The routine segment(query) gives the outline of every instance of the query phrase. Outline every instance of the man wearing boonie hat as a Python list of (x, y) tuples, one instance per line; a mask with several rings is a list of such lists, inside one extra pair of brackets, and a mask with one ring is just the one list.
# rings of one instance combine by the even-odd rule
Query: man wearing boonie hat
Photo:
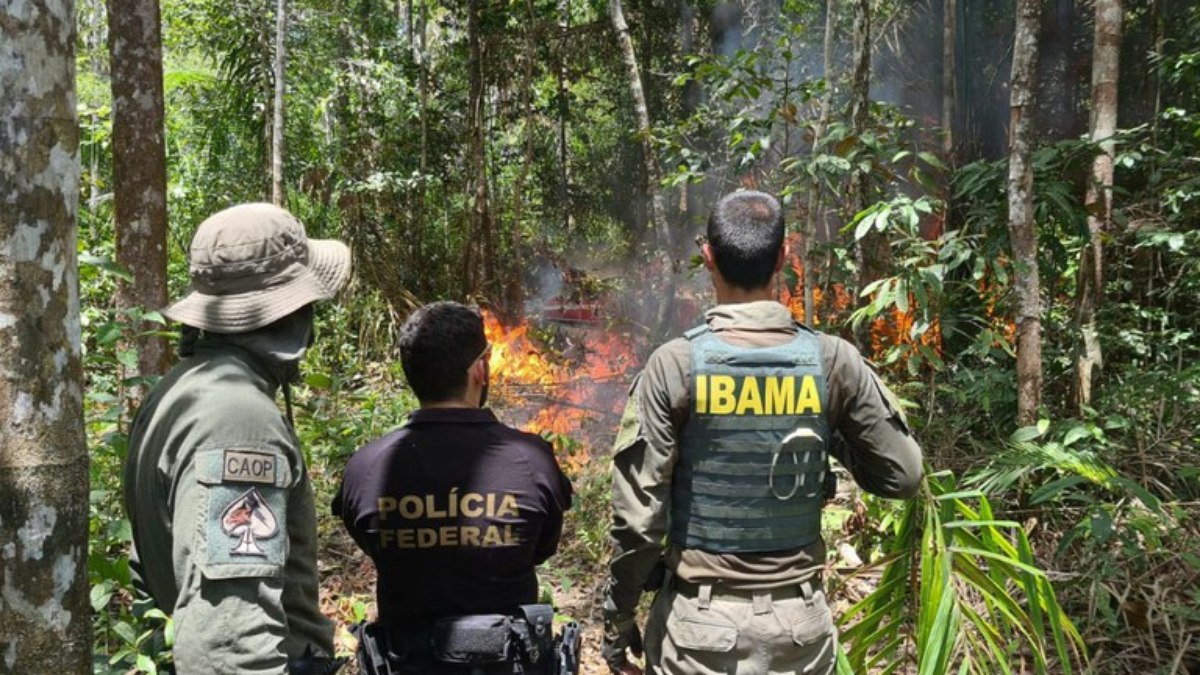
[[(289, 384), (298, 377), (298, 365), (313, 337), (313, 303), (333, 298), (350, 274), (350, 250), (338, 241), (309, 240), (301, 223), (287, 211), (269, 204), (241, 204), (213, 215), (198, 227), (190, 248), (190, 293), (162, 312), (182, 324), (181, 360), (148, 395), (133, 421), (125, 470), (125, 503), (134, 530), (131, 563), (137, 589), (175, 619), (174, 667), (178, 673), (334, 673), (341, 663), (333, 658), (332, 625), (319, 610), (316, 517), (313, 492), (292, 423)], [(288, 415), (282, 415), (274, 398), (282, 388)]]

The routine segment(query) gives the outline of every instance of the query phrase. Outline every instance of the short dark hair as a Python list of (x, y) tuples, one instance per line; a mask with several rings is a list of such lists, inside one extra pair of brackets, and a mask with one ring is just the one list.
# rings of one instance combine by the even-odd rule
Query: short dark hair
[(422, 404), (444, 402), (460, 396), (466, 391), (468, 369), (487, 347), (482, 317), (478, 309), (455, 302), (441, 301), (425, 305), (409, 316), (400, 330), (399, 343), (402, 366), (410, 387)]
[(725, 196), (717, 204), (710, 216), (707, 227), (707, 237), (716, 266), (727, 282), (746, 291), (765, 287), (773, 276), (778, 255), (784, 239), (784, 220), (781, 206), (773, 196), (758, 191), (740, 191)]

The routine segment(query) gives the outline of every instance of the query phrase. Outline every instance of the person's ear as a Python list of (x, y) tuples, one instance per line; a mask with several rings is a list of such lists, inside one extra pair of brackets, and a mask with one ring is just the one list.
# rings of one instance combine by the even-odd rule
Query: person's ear
[(701, 251), (705, 266), (708, 271), (712, 272), (716, 271), (716, 266), (714, 254), (710, 243), (706, 242), (701, 246)]
[(777, 273), (781, 270), (785, 263), (790, 257), (791, 250), (790, 243), (786, 239), (780, 249), (774, 268), (774, 273)]

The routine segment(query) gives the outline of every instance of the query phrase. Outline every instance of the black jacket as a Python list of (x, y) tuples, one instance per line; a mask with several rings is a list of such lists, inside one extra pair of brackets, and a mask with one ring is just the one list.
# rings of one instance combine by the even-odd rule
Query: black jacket
[(380, 622), (394, 626), (422, 626), (441, 616), (509, 611), (538, 599), (535, 567), (555, 553), (562, 528), (563, 513), (571, 504), (571, 485), (558, 466), (549, 444), (539, 437), (502, 425), (488, 409), (418, 409), (408, 424), (358, 450), (348, 463), (342, 485), (331, 506), (360, 547), (372, 557), (378, 573), (377, 598)]

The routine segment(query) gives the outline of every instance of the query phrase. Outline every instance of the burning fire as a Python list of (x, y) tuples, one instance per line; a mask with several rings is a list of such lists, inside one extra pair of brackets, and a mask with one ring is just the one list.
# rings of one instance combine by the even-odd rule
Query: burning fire
[[(911, 332), (917, 318), (914, 312), (903, 312), (897, 309), (892, 311), (890, 317), (882, 316), (873, 321), (870, 332), (871, 346), (874, 359), (882, 359), (888, 349), (894, 346), (905, 345), (924, 345), (933, 349), (936, 354), (941, 355), (941, 324), (936, 317), (929, 327), (914, 340)], [(910, 308), (914, 301), (910, 295)]]
[[(849, 310), (853, 309), (853, 299), (843, 284), (834, 284), (827, 290), (817, 286), (813, 288), (813, 299), (814, 315), (812, 325), (817, 326), (829, 323), (836, 323)], [(804, 289), (804, 265), (799, 253), (801, 249), (798, 232), (789, 236), (790, 254), (789, 265), (796, 279), (795, 288), (790, 288), (785, 284), (781, 285), (779, 301), (790, 309), (793, 316), (798, 322), (805, 322)]]
[[(940, 323), (935, 319), (930, 327), (914, 340), (912, 336), (912, 329), (917, 319), (917, 313), (912, 309), (906, 313), (895, 309), (887, 316), (878, 317), (872, 322), (870, 330), (870, 350), (872, 359), (883, 360), (887, 351), (893, 347), (901, 345), (923, 345), (931, 348), (940, 356), (942, 340)], [(842, 284), (832, 284), (828, 290), (818, 286), (813, 288), (814, 326), (836, 323), (846, 317), (848, 312), (854, 308), (853, 298)], [(794, 318), (800, 322), (805, 322), (804, 291), (804, 265), (799, 255), (798, 234), (792, 234), (792, 253), (789, 263), (797, 281), (793, 289), (784, 284), (780, 287), (780, 302), (789, 307)], [(909, 307), (915, 309), (915, 300), (910, 294)]]
[(491, 367), (491, 389), (498, 406), (518, 416), (527, 415), (527, 420), (519, 425), (524, 431), (550, 435), (565, 469), (576, 470), (588, 462), (593, 439), (590, 427), (593, 423), (603, 425), (597, 431), (614, 432), (625, 402), (626, 387), (635, 363), (635, 355), (627, 336), (599, 329), (583, 328), (573, 331), (566, 341), (567, 345), (559, 354), (546, 348), (529, 335), (530, 325), (524, 321), (514, 326), (505, 326), (492, 312), (484, 311), (485, 335), (492, 347)]
[[(835, 323), (848, 309), (852, 308), (852, 300), (844, 285), (840, 284), (833, 284), (829, 293), (817, 286), (813, 290), (813, 296), (814, 316), (813, 325), (818, 326), (828, 323)], [(805, 319), (805, 314), (802, 270), (800, 279), (794, 291), (785, 286), (781, 288), (779, 301), (788, 307), (796, 321), (804, 323)]]

